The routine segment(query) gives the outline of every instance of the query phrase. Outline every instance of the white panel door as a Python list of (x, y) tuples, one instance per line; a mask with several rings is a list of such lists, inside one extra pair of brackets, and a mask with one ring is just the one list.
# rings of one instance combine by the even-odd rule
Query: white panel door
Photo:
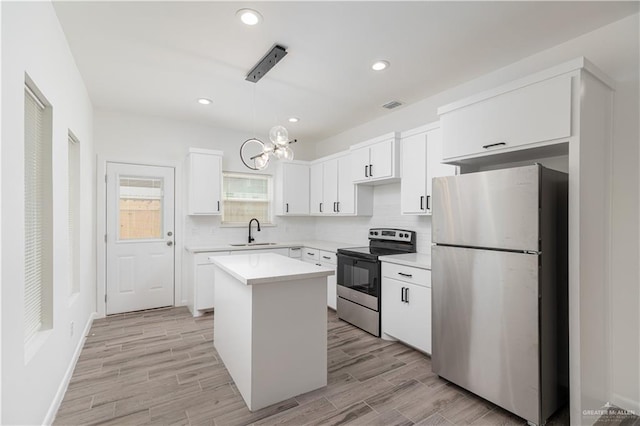
[(300, 164), (290, 164), (283, 164), (284, 174), (283, 179), (284, 205), (284, 214), (300, 215), (309, 214), (309, 189), (310, 175), (309, 166)]
[(112, 314), (174, 305), (174, 169), (170, 167), (163, 167), (114, 163), (107, 163), (107, 241), (106, 314)]

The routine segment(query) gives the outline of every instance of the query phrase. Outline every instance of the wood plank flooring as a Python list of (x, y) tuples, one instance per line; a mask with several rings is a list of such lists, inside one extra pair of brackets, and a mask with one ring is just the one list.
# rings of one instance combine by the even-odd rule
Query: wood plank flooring
[[(124, 425), (170, 424), (175, 425), (345, 425), (511, 425), (526, 424), (523, 420), (438, 377), (431, 372), (430, 358), (399, 343), (378, 339), (338, 319), (332, 310), (328, 315), (328, 386), (296, 397), (252, 413), (248, 409), (213, 346), (213, 314), (193, 319), (186, 308), (180, 307), (112, 316), (94, 321), (55, 421), (57, 425), (105, 424)], [(570, 424), (565, 410), (551, 421), (552, 425)]]

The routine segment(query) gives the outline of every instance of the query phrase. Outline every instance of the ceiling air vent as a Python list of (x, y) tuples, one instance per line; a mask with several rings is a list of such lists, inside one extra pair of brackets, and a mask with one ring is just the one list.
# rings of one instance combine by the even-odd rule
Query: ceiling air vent
[(395, 101), (391, 101), (381, 106), (384, 108), (390, 110), (398, 107), (402, 105), (402, 103), (394, 100)]

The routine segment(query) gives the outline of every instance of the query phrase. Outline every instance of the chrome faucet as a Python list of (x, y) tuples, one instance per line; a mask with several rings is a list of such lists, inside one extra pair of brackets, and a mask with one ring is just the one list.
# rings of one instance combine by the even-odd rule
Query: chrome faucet
[(253, 221), (255, 221), (257, 224), (257, 231), (261, 231), (260, 224), (257, 218), (252, 218), (249, 222), (249, 226), (248, 233), (249, 231), (248, 238), (248, 243), (252, 243), (255, 239), (251, 236), (251, 226)]

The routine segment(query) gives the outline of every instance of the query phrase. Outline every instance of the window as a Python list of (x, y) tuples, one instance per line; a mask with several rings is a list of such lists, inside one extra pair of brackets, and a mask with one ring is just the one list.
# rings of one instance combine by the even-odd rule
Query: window
[(51, 133), (51, 109), (42, 100), (29, 86), (25, 86), (25, 112), (24, 172), (25, 267), (24, 312), (25, 342), (29, 341), (37, 332), (52, 327), (52, 238)]
[(223, 172), (223, 205), (222, 224), (247, 224), (251, 218), (257, 218), (261, 224), (272, 224), (271, 204), (272, 196), (272, 185), (271, 176), (267, 175), (235, 173), (229, 172)]
[(163, 239), (163, 220), (162, 213), (163, 191), (163, 178), (157, 178), (126, 176), (119, 176), (119, 240), (146, 239)]
[(80, 210), (79, 206), (80, 196), (80, 183), (79, 179), (80, 161), (80, 145), (78, 141), (71, 132), (69, 132), (68, 141), (68, 233), (69, 245), (68, 249), (69, 289), (71, 295), (80, 291), (79, 278), (79, 232)]

